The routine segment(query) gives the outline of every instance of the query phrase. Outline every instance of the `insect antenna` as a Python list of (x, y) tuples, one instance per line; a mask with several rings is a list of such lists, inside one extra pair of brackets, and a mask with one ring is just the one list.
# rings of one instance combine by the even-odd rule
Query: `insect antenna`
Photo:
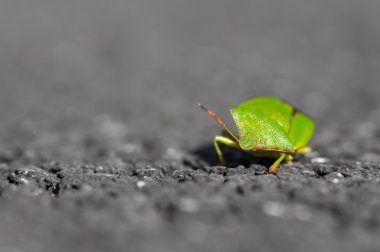
[(212, 110), (204, 106), (200, 103), (198, 103), (198, 106), (203, 110), (213, 117), (218, 123), (222, 125), (227, 132), (237, 141), (235, 142), (239, 142), (239, 140), (237, 138), (227, 126)]

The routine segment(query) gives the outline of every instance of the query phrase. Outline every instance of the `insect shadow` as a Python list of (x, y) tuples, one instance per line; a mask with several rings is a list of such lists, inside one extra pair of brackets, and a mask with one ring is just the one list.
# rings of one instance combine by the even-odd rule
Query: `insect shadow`
[[(273, 163), (273, 159), (267, 158), (259, 158), (247, 153), (240, 150), (221, 145), (220, 147), (224, 157), (225, 161), (225, 166), (230, 167), (236, 167), (240, 165), (247, 167), (251, 166), (252, 164), (256, 164), (263, 165), (269, 167)], [(213, 144), (205, 144), (196, 148), (191, 151), (192, 154), (198, 157), (203, 161), (207, 163), (211, 166), (216, 166), (221, 165), (217, 155)]]

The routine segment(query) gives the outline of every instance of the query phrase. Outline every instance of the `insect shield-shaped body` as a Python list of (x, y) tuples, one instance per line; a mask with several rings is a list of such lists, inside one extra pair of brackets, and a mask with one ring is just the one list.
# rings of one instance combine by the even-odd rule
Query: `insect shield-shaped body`
[(314, 123), (312, 119), (296, 110), (294, 107), (274, 97), (261, 97), (246, 101), (235, 107), (230, 109), (231, 114), (239, 132), (238, 136), (235, 136), (222, 120), (209, 109), (200, 104), (199, 105), (202, 109), (212, 116), (224, 127), (226, 134), (218, 135), (214, 137), (214, 145), (218, 156), (222, 164), (224, 164), (223, 155), (219, 147), (218, 143), (222, 143), (228, 146), (243, 150), (256, 156), (273, 158), (277, 160), (272, 164), (268, 170), (269, 173), (276, 174), (276, 167), (284, 160), (291, 161), (296, 153), (302, 154), (310, 152), (311, 148), (307, 145), (312, 136), (314, 131)]

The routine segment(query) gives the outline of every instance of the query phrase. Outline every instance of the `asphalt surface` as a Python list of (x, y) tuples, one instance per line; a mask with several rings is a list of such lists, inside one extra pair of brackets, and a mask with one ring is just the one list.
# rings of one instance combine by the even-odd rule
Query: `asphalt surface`
[[(201, 5), (187, 1), (85, 1), (5, 1), (0, 2), (0, 158), (0, 252), (81, 251), (184, 251), (380, 251), (380, 30), (379, 3), (348, 1), (285, 1), (281, 4), (270, 1), (231, 3), (227, 1), (206, 1)], [(288, 101), (315, 119), (316, 131), (311, 143), (314, 151), (305, 156), (298, 156), (292, 164), (280, 164), (278, 177), (266, 173), (270, 160), (257, 159), (239, 151), (226, 148), (227, 166), (219, 166), (212, 144), (212, 137), (220, 132), (220, 126), (197, 106), (198, 101), (212, 108), (231, 126), (228, 108), (250, 98), (265, 95), (276, 96)]]

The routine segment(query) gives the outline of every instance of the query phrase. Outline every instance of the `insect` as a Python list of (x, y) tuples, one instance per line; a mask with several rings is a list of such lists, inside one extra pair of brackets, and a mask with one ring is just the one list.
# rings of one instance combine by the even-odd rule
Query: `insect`
[(274, 97), (257, 97), (244, 102), (235, 107), (229, 109), (238, 131), (237, 137), (219, 117), (215, 115), (213, 111), (201, 104), (197, 104), (223, 126), (224, 130), (221, 134), (214, 137), (213, 143), (217, 154), (221, 163), (224, 164), (224, 158), (218, 144), (219, 143), (248, 152), (258, 157), (267, 157), (276, 159), (274, 163), (269, 167), (268, 172), (275, 175), (277, 167), (282, 161), (292, 161), (295, 154), (304, 154), (312, 151), (308, 144), (314, 132), (314, 124), (313, 120), (287, 103)]

